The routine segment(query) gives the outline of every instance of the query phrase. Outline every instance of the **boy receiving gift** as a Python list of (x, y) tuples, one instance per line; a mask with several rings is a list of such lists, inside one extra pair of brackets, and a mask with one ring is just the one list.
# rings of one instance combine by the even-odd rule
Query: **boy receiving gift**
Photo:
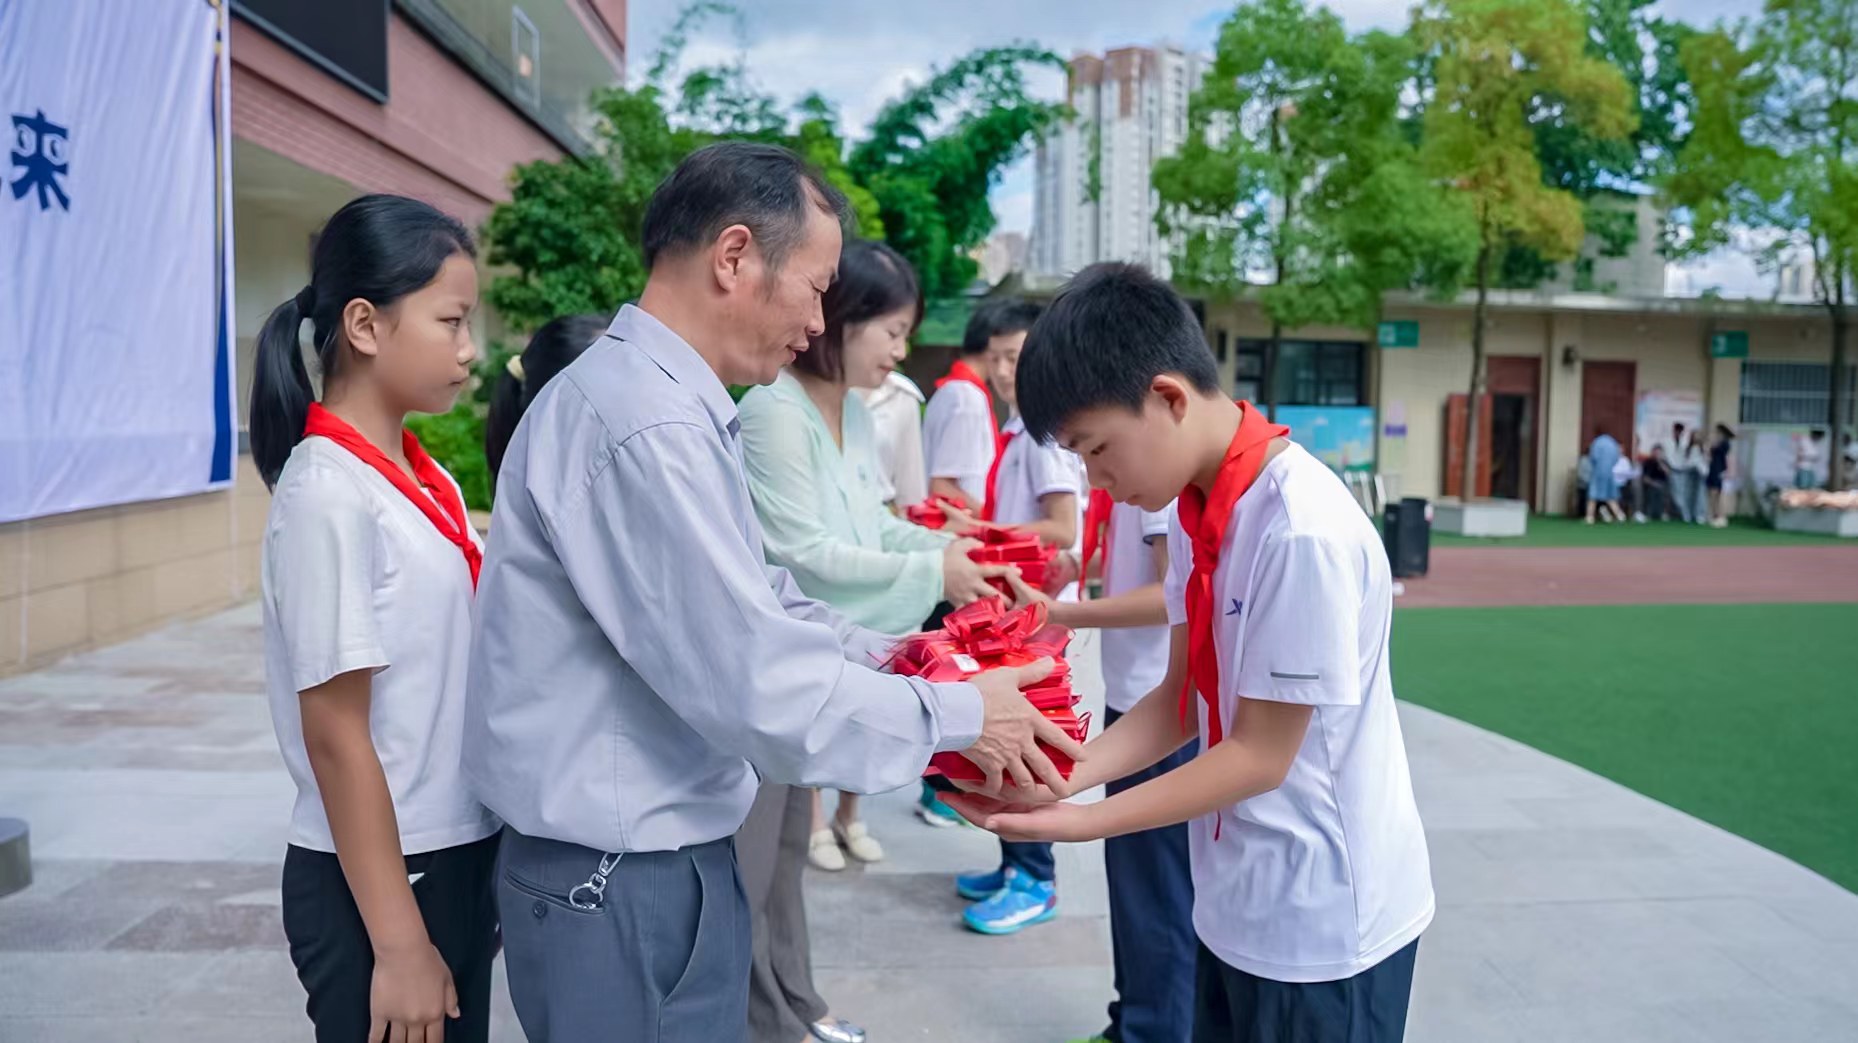
[(1198, 735), (1204, 740), (1192, 763), (1094, 804), (1063, 803), (1046, 787), (950, 798), (959, 811), (1007, 840), (1076, 842), (1189, 821), (1198, 947), (1194, 1016), (1196, 1041), (1310, 1039), (1379, 1042), (1402, 1039), (1417, 943), (1435, 911), (1426, 844), (1415, 803), (1389, 675), (1392, 577), (1373, 527), (1336, 476), (1248, 405), (1226, 399), (1197, 321), (1173, 290), (1138, 267), (1104, 263), (1083, 270), (1057, 298), (1029, 335), (1018, 370), (1020, 405), (1030, 438), (1051, 438), (1084, 457), (1091, 483), (1123, 502), (1157, 510), (1178, 494), (1178, 518), (1170, 533), (1166, 601), (1172, 632), (1169, 668), (1161, 684), (1094, 742), (1064, 789), (1075, 793), (1150, 766)]

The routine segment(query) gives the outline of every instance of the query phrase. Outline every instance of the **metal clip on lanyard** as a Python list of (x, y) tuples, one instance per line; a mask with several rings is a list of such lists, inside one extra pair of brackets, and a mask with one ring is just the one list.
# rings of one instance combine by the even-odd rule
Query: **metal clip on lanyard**
[[(586, 911), (598, 910), (604, 906), (604, 894), (610, 876), (621, 859), (621, 853), (605, 853), (601, 857), (598, 867), (592, 872), (588, 880), (572, 889), (568, 896), (568, 903), (575, 908)], [(583, 899), (583, 892), (590, 896)]]

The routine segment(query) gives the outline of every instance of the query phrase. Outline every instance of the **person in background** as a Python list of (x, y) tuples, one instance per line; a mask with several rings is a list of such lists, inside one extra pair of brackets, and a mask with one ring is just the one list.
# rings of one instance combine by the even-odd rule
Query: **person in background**
[(1593, 524), (1597, 513), (1602, 520), (1625, 520), (1625, 515), (1619, 504), (1620, 488), (1615, 468), (1623, 456), (1619, 443), (1602, 428), (1596, 428), (1587, 454), (1591, 469), (1587, 485), (1586, 524)]
[(1734, 494), (1733, 477), (1731, 473), (1734, 432), (1726, 425), (1718, 423), (1715, 428), (1715, 439), (1709, 450), (1705, 484), (1711, 500), (1711, 514), (1709, 524), (1713, 527), (1726, 528)]
[(892, 369), (876, 389), (860, 389), (859, 393), (873, 421), (881, 470), (887, 484), (885, 502), (897, 510), (926, 501), (929, 491), (923, 440), (923, 412), (925, 397), (919, 387), (899, 370)]
[[(478, 297), (473, 242), (463, 224), (420, 201), (371, 194), (336, 211), (315, 241), (310, 285), (271, 312), (258, 338), (250, 411), (252, 458), (273, 495), (263, 540), (261, 579), (267, 694), (280, 749), (297, 791), (282, 876), (282, 922), (318, 1043), (382, 1040), (483, 1042), (489, 1035), (491, 979), (498, 929), (493, 884), (498, 822), (465, 786), (460, 753), (474, 593), (482, 551), (456, 483), (403, 426), (408, 413), (447, 413), (468, 379), (476, 351), (470, 328)], [(298, 341), (308, 320), (323, 394), (316, 402)]]
[(1007, 340), (1021, 340), (1038, 315), (1037, 305), (1011, 298), (982, 303), (966, 325), (959, 359), (938, 383), (923, 416), (923, 433), (930, 492), (964, 504), (971, 514), (980, 510), (985, 498), (985, 479), (998, 454), (1000, 430), (988, 381), (999, 346)]
[(1690, 521), (1690, 473), (1685, 469), (1684, 464), (1689, 441), (1686, 425), (1680, 422), (1673, 424), (1670, 438), (1660, 443), (1664, 450), (1664, 460), (1669, 476), (1670, 512), (1685, 523)]
[(486, 455), (493, 487), (508, 445), (522, 416), (547, 384), (604, 334), (607, 320), (593, 313), (558, 317), (543, 325), (532, 337), (523, 351), (508, 361), (493, 390), (485, 426)]
[(1803, 438), (1795, 436), (1794, 482), (1795, 488), (1806, 489), (1817, 488), (1821, 483), (1817, 472), (1825, 456), (1826, 432), (1822, 429), (1813, 429)]
[[(1109, 901), (1114, 993), (1103, 1033), (1078, 1043), (1185, 1043), (1191, 1033), (1196, 943), (1192, 921), (1193, 891), (1187, 824), (1178, 823), (1104, 839), (1104, 857)], [(1017, 576), (1009, 578), (1016, 606), (1036, 601), (1046, 606), (1050, 622), (1076, 629), (1101, 628), (1100, 658), (1105, 687), (1105, 728), (1111, 727), (1165, 679), (1170, 643), (1163, 581), (1169, 569), (1168, 532), (1177, 514), (1173, 502), (1160, 512), (1114, 501), (1107, 489), (1091, 489), (1086, 513), (1081, 570), (1087, 579), (1100, 548), (1103, 598), (1064, 603), (1032, 589)], [(1186, 764), (1193, 756), (1192, 745), (1184, 745), (1152, 766), (1105, 784), (1105, 796), (1115, 796)]]
[[(1046, 544), (1076, 555), (1081, 533), (1080, 507), (1085, 491), (1083, 467), (1076, 455), (1061, 447), (1028, 437), (1016, 404), (1018, 362), (1026, 333), (1019, 331), (996, 338), (991, 379), (995, 391), (1008, 407), (1012, 418), (1004, 425), (1001, 451), (986, 480), (983, 519), (1034, 533)], [(1055, 917), (1057, 901), (1054, 857), (1050, 843), (1001, 841), (999, 865), (991, 869), (959, 875), (955, 883), (958, 894), (974, 903), (963, 913), (963, 922), (973, 931), (993, 935), (1010, 934)], [(1078, 584), (1067, 584), (1058, 600), (1076, 601)]]
[(1629, 517), (1638, 524), (1646, 522), (1640, 485), (1641, 466), (1634, 453), (1622, 448), (1619, 458), (1614, 462), (1614, 479), (1620, 493), (1617, 508), (1621, 513), (1622, 518)]
[[(923, 311), (917, 279), (906, 259), (884, 244), (856, 240), (843, 247), (835, 280), (823, 295), (823, 332), (769, 385), (750, 390), (739, 403), (745, 472), (770, 563), (789, 569), (803, 592), (830, 605), (854, 622), (888, 634), (913, 631), (941, 600), (958, 605), (996, 593), (986, 580), (1010, 571), (1004, 566), (976, 564), (967, 554), (978, 542), (910, 524), (888, 510), (874, 423), (857, 390), (879, 387), (900, 362)], [(790, 1043), (809, 1034), (828, 1043), (861, 1043), (864, 1032), (829, 1016), (813, 984), (802, 888), (802, 867), (808, 859), (824, 870), (845, 868), (842, 850), (863, 863), (880, 861), (884, 850), (858, 818), (856, 795), (840, 794), (835, 819), (825, 823), (818, 791), (764, 781), (736, 841), (755, 926), (749, 1008), (750, 1039), (758, 1043)]]
[[(952, 527), (960, 531), (983, 509), (987, 477), (999, 454), (1001, 435), (990, 383), (993, 356), (1006, 340), (1022, 340), (1038, 313), (1037, 306), (1015, 298), (1004, 298), (980, 304), (966, 325), (959, 356), (945, 376), (939, 380), (923, 414), (923, 436), (930, 493), (962, 505), (951, 517)], [(915, 813), (923, 823), (940, 828), (962, 823), (927, 781), (922, 783)], [(922, 624), (923, 630), (936, 629), (951, 605), (940, 604)]]
[(1676, 471), (1685, 475), (1682, 492), (1688, 497), (1680, 516), (1693, 524), (1706, 525), (1710, 520), (1709, 500), (1706, 479), (1709, 466), (1709, 454), (1704, 442), (1704, 433), (1701, 428), (1690, 430), (1680, 463), (1674, 467)]
[(1845, 477), (1848, 488), (1858, 489), (1858, 437), (1849, 434), (1845, 436), (1843, 454), (1846, 472)]
[(1641, 511), (1643, 516), (1658, 521), (1665, 520), (1670, 507), (1671, 471), (1666, 461), (1665, 447), (1661, 444), (1653, 447), (1652, 453), (1643, 464), (1640, 486), (1642, 491)]

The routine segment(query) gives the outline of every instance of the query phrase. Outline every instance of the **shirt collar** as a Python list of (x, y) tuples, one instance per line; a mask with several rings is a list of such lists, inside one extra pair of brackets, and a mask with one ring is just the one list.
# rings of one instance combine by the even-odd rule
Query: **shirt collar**
[(622, 307), (608, 328), (608, 336), (637, 346), (672, 380), (695, 391), (718, 428), (734, 435), (739, 428), (738, 411), (726, 388), (708, 364), (685, 340), (655, 317), (632, 304)]
[(1017, 435), (1025, 432), (1025, 424), (1022, 418), (1019, 414), (1015, 413), (1009, 419), (1001, 428), (1003, 433), (1009, 433)]

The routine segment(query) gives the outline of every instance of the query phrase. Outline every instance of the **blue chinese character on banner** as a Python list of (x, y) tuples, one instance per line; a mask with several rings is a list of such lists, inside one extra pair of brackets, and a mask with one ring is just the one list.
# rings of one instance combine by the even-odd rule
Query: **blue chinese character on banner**
[(54, 198), (65, 211), (70, 209), (70, 200), (59, 181), (67, 172), (68, 129), (48, 121), (41, 109), (34, 116), (12, 115), (13, 139), (12, 164), (23, 171), (11, 185), (14, 199), (23, 199), (29, 191), (36, 189), (41, 210), (49, 210)]

